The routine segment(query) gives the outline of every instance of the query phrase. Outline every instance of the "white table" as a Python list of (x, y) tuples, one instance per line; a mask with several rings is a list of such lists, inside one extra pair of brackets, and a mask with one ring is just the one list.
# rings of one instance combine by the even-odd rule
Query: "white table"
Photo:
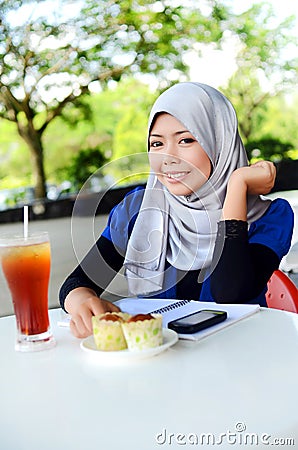
[[(222, 444), (214, 447), (222, 449), (269, 448), (261, 443), (262, 438), (271, 445), (274, 438), (295, 439), (295, 445), (283, 445), (282, 448), (298, 448), (298, 315), (272, 310), (264, 310), (198, 342), (180, 341), (173, 347), (158, 356), (137, 362), (123, 363), (116, 365), (103, 365), (97, 362), (80, 348), (80, 341), (71, 335), (69, 329), (56, 326), (61, 310), (51, 310), (50, 315), (52, 327), (58, 345), (52, 350), (27, 354), (15, 352), (15, 316), (0, 318), (0, 353), (2, 360), (0, 372), (0, 449), (7, 450), (150, 450), (157, 448), (215, 448), (209, 444), (213, 438), (218, 443), (221, 433), (228, 433), (222, 439)], [(258, 439), (258, 445), (244, 445), (240, 443), (241, 439)], [(209, 445), (193, 445), (196, 438), (206, 443), (208, 437)]]

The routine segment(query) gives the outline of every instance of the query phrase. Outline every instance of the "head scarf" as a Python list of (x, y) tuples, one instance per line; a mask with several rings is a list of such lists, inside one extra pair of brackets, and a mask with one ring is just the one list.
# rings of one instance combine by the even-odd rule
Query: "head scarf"
[[(157, 114), (164, 112), (172, 115), (186, 127), (208, 155), (212, 166), (212, 172), (208, 180), (194, 193), (187, 197), (173, 195), (162, 185), (153, 172), (150, 173), (140, 210), (129, 241), (124, 264), (130, 293), (136, 295), (144, 295), (159, 291), (163, 288), (166, 259), (172, 266), (184, 271), (208, 268), (211, 264), (218, 225), (229, 179), (235, 169), (248, 165), (246, 152), (238, 132), (238, 124), (235, 110), (227, 98), (217, 90), (207, 85), (193, 82), (186, 82), (177, 84), (162, 93), (153, 105), (149, 118), (148, 130), (149, 134)], [(259, 196), (248, 196), (247, 214), (249, 224), (262, 216), (268, 207), (270, 201)]]

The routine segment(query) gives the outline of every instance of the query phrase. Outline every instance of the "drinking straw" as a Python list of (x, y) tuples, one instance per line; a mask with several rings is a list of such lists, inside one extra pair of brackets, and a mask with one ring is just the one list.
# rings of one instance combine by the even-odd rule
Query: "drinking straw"
[(24, 237), (25, 239), (28, 238), (28, 205), (24, 205), (24, 213), (23, 217), (24, 221)]

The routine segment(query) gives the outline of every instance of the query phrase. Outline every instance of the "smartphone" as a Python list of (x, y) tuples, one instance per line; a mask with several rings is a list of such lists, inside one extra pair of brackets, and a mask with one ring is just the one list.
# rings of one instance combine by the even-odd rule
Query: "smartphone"
[(197, 332), (214, 325), (219, 323), (227, 319), (227, 311), (211, 310), (206, 309), (175, 320), (168, 323), (168, 328), (172, 329), (178, 333), (185, 334), (189, 334)]

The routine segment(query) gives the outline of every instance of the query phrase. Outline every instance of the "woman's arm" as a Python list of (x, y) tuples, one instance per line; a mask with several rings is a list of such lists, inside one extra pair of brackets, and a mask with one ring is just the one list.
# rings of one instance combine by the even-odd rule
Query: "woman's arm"
[(76, 337), (85, 337), (92, 334), (92, 316), (109, 311), (119, 311), (118, 307), (112, 303), (101, 299), (100, 295), (112, 280), (123, 264), (123, 258), (117, 251), (111, 241), (101, 236), (94, 247), (88, 253), (79, 266), (67, 277), (62, 286), (59, 294), (61, 306), (72, 315), (72, 319), (70, 324), (71, 330)]
[(274, 184), (276, 174), (276, 170), (273, 163), (266, 161), (260, 161), (250, 166), (238, 168), (232, 174), (228, 184), (226, 196), (223, 207), (222, 214), (222, 219), (224, 220), (233, 219), (247, 221), (247, 194), (258, 195), (269, 193)]
[(263, 161), (254, 165), (237, 169), (230, 178), (223, 207), (222, 220), (219, 224), (217, 240), (215, 246), (213, 261), (214, 261), (211, 277), (211, 289), (214, 299), (220, 303), (230, 302), (241, 303), (251, 301), (261, 293), (272, 273), (279, 266), (279, 259), (276, 253), (265, 245), (257, 244), (249, 244), (248, 239), (247, 210), (247, 194), (264, 194), (269, 192), (274, 184), (275, 176), (275, 168), (272, 163)]
[(227, 231), (223, 248), (221, 244), (215, 247), (214, 257), (219, 261), (211, 273), (211, 292), (215, 301), (219, 303), (246, 303), (251, 301), (258, 297), (264, 289), (273, 271), (277, 269), (279, 265), (279, 259), (277, 255), (273, 250), (266, 246), (261, 244), (249, 244), (247, 240), (240, 236), (230, 235)]

